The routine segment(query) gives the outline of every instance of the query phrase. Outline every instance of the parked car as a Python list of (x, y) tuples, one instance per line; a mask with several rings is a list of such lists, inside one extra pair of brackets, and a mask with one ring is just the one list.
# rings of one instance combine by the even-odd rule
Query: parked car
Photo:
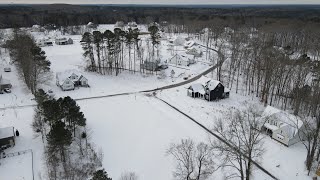
[(4, 94), (2, 90), (0, 90), (0, 94)]
[(9, 93), (11, 93), (11, 89), (7, 88), (4, 88), (4, 92)]
[(5, 69), (4, 67), (4, 72), (11, 72), (11, 68), (10, 67), (6, 67)]

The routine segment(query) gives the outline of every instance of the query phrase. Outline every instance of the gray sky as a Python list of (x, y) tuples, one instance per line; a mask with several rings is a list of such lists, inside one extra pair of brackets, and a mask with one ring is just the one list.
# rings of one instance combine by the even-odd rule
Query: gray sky
[(0, 4), (12, 4), (10, 3), (19, 4), (48, 4), (56, 3), (79, 4), (320, 4), (320, 0), (0, 0)]

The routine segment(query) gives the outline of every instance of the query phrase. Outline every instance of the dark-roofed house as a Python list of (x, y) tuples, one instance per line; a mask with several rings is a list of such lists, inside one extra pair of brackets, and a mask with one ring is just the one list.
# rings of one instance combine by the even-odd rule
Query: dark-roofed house
[(224, 98), (224, 87), (220, 81), (215, 80), (211, 80), (207, 82), (205, 86), (205, 99), (209, 101), (214, 101), (212, 100), (220, 99)]
[(7, 127), (3, 128), (0, 128), (0, 147), (4, 147), (13, 146), (15, 145), (15, 140), (14, 127)]

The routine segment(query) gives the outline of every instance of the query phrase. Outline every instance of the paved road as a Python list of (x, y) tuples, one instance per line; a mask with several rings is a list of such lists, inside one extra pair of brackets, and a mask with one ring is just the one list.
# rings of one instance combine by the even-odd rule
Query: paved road
[[(218, 65), (214, 65), (205, 71), (196, 76), (193, 77), (187, 80), (174, 84), (168, 85), (161, 87), (153, 89), (137, 91), (135, 92), (129, 92), (121, 93), (106, 95), (89, 97), (79, 98), (75, 98), (76, 101), (87, 100), (92, 99), (96, 99), (112, 97), (119, 96), (129, 95), (139, 93), (155, 92), (154, 91), (169, 89), (185, 85), (186, 84), (193, 82), (200, 78), (202, 76), (207, 74), (211, 72), (216, 68), (218, 67)], [(35, 104), (28, 104), (30, 105), (13, 106), (9, 106), (1, 108), (0, 109), (1, 110), (12, 109), (16, 109), (30, 107), (34, 107), (37, 105)]]
[(205, 126), (179, 109), (178, 108), (174, 106), (162, 99), (155, 96), (153, 96), (157, 99), (161, 101), (172, 108), (180, 113), (202, 128), (203, 129), (223, 143), (230, 147), (234, 150), (238, 152), (240, 154), (247, 159), (251, 159), (252, 164), (254, 165), (263, 172), (272, 178), (272, 179), (277, 180), (279, 179), (274, 176), (274, 175), (264, 168), (258, 163), (250, 158), (244, 153), (224, 139), (222, 138), (218, 135), (213, 132)]

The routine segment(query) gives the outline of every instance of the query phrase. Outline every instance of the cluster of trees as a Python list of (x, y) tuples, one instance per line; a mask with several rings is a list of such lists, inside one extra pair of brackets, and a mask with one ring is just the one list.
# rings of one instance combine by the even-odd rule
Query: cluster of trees
[(320, 70), (319, 66), (320, 50), (319, 46), (320, 42), (320, 34), (317, 30), (320, 26), (315, 23), (304, 23), (298, 22), (294, 24), (286, 23), (280, 21), (257, 27), (249, 24), (240, 24), (235, 22), (228, 25), (222, 25), (212, 24), (207, 30), (207, 32), (198, 32), (198, 38), (210, 47), (218, 49), (218, 54), (221, 53), (226, 57), (221, 59), (222, 55), (215, 58), (209, 54), (207, 58), (212, 58), (216, 63), (225, 62), (221, 65), (222, 70), (218, 68), (217, 73), (217, 78), (236, 92), (257, 97), (266, 105), (270, 105), (278, 107), (284, 110), (290, 110), (296, 115), (302, 117), (305, 127), (300, 138), (307, 137), (307, 140), (303, 142), (307, 150), (306, 161), (306, 167), (309, 172), (319, 167), (320, 151), (319, 147), (320, 123), (320, 101), (319, 97), (320, 91)]
[(13, 35), (12, 39), (7, 41), (5, 47), (9, 49), (9, 51), (11, 58), (11, 62), (15, 64), (22, 78), (26, 84), (33, 94), (35, 94), (39, 84), (45, 83), (51, 76), (50, 69), (50, 61), (46, 57), (45, 52), (41, 50), (41, 48), (37, 46), (32, 36), (23, 31), (15, 29)]
[(218, 168), (224, 168), (226, 173), (225, 175), (226, 179), (235, 178), (243, 180), (250, 180), (254, 162), (260, 161), (264, 151), (262, 137), (260, 134), (259, 128), (263, 122), (260, 122), (256, 111), (252, 108), (249, 108), (243, 111), (237, 110), (230, 110), (228, 114), (223, 119), (219, 119), (212, 130), (225, 141), (223, 141), (212, 138), (209, 139), (209, 143), (200, 142), (196, 145), (194, 141), (190, 139), (184, 139), (178, 144), (175, 143), (171, 144), (167, 152), (170, 155), (176, 160), (176, 168), (174, 172), (175, 177), (180, 180), (204, 180), (209, 178)]
[(101, 151), (97, 153), (88, 136), (86, 125), (86, 119), (80, 109), (80, 108), (72, 98), (67, 97), (56, 99), (50, 97), (41, 89), (35, 94), (35, 98), (38, 104), (35, 110), (34, 120), (32, 126), (34, 132), (41, 135), (45, 149), (45, 155), (49, 179), (81, 179), (90, 177), (95, 171), (95, 169), (102, 166), (102, 161), (103, 155)]
[(114, 24), (117, 20), (128, 21), (126, 22), (133, 20), (141, 24), (148, 23), (151, 21), (158, 21), (156, 22), (167, 21), (170, 23), (187, 24), (209, 21), (216, 17), (218, 17), (229, 20), (232, 19), (238, 19), (239, 21), (243, 21), (255, 19), (263, 19), (263, 21), (270, 21), (271, 18), (284, 19), (291, 19), (295, 22), (299, 19), (306, 22), (307, 20), (320, 22), (318, 7), (314, 5), (296, 7), (298, 6), (247, 6), (249, 7), (241, 6), (238, 7), (234, 6), (215, 6), (201, 5), (197, 6), (193, 5), (171, 6), (153, 6), (137, 5), (133, 6), (121, 5), (117, 6), (113, 5), (78, 5), (56, 4), (51, 5), (22, 5), (24, 6), (8, 5), (0, 6), (0, 27), (29, 27), (35, 24), (45, 25), (46, 24), (55, 24), (58, 26), (69, 26), (73, 25), (86, 24), (90, 21), (99, 24)]
[[(159, 42), (159, 28), (153, 24), (149, 28), (151, 39), (152, 47), (152, 52), (148, 53), (148, 57), (144, 58), (144, 48), (140, 47), (142, 43), (139, 37), (140, 33), (138, 29), (132, 29), (130, 28), (126, 31), (124, 31), (119, 28), (115, 28), (113, 32), (108, 30), (102, 33), (100, 31), (86, 32), (83, 34), (81, 42), (84, 51), (83, 55), (87, 61), (87, 70), (100, 73), (101, 74), (112, 74), (114, 71), (117, 76), (122, 70), (127, 70), (135, 72), (139, 69), (140, 72), (144, 72), (145, 68), (142, 68), (145, 61), (155, 62), (155, 48)], [(149, 39), (146, 43), (150, 44)], [(159, 53), (156, 54), (159, 56)]]

